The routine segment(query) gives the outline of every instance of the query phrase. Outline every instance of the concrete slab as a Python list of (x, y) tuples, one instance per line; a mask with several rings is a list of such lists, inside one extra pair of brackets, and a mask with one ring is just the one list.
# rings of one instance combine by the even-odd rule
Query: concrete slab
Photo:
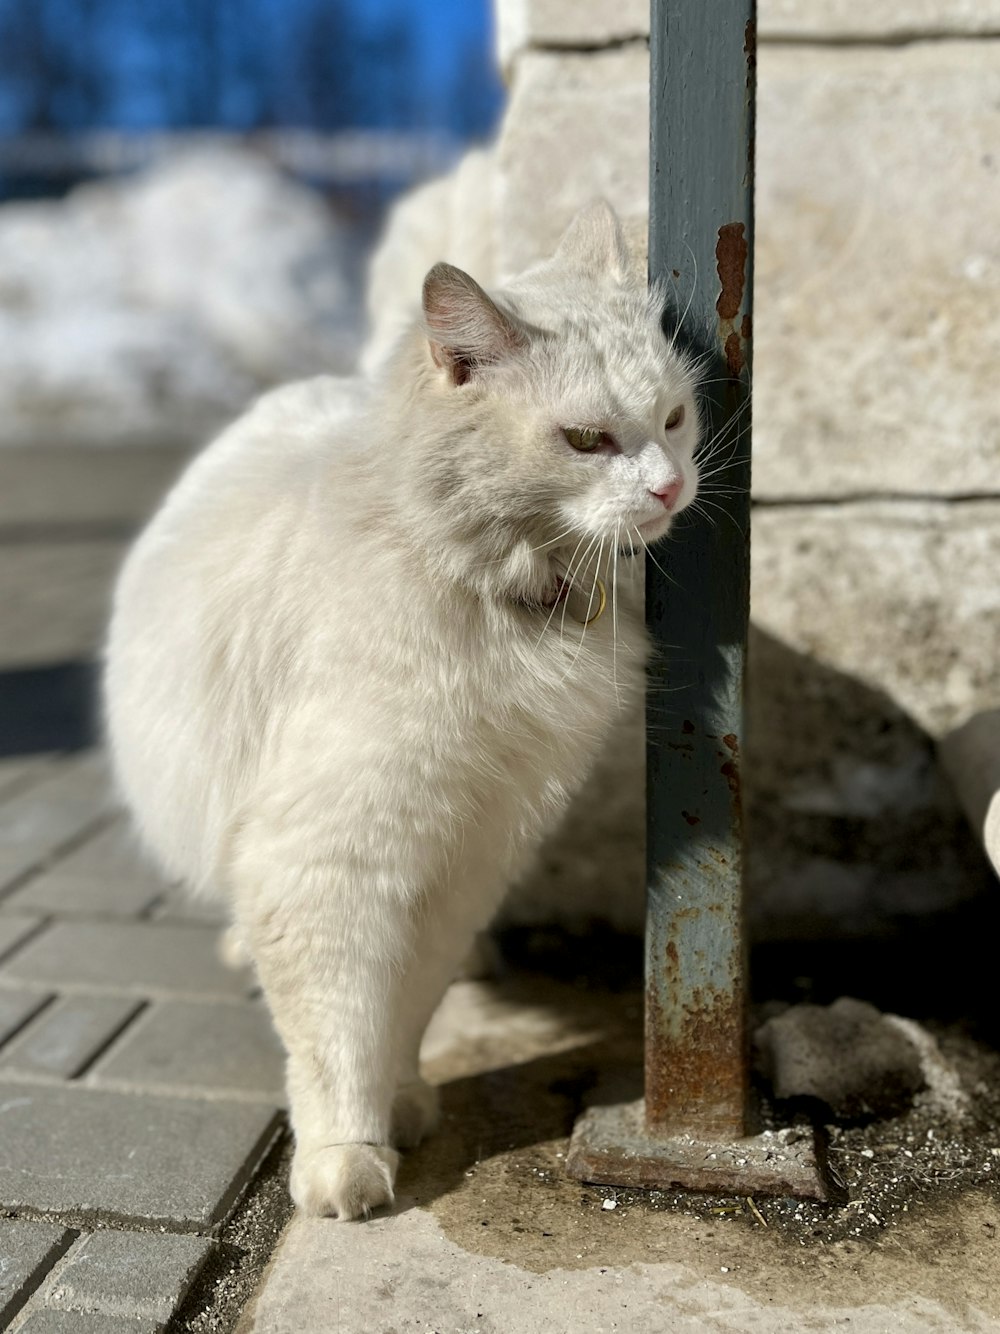
[[(677, 1331), (693, 1334), (796, 1334), (801, 1330), (965, 1334), (999, 1334), (996, 1288), (1000, 1206), (986, 1171), (984, 1187), (954, 1195), (951, 1183), (932, 1197), (923, 1185), (897, 1204), (891, 1219), (868, 1221), (860, 1194), (844, 1208), (759, 1197), (753, 1212), (742, 1197), (704, 1198), (581, 1186), (566, 1174), (567, 1135), (580, 1100), (613, 1101), (640, 1069), (640, 995), (514, 977), (500, 984), (464, 983), (453, 985), (423, 1047), (425, 1074), (442, 1088), (441, 1129), (402, 1163), (394, 1212), (362, 1224), (294, 1218), (236, 1334), (380, 1334), (408, 1330), (452, 1334), (594, 1334)], [(898, 1122), (886, 1124), (886, 1137), (909, 1133)], [(946, 1137), (939, 1114), (931, 1136)]]
[[(0, 890), (97, 824), (110, 811), (110, 797), (103, 761), (95, 756), (90, 755), (63, 762), (50, 777), (0, 804)], [(0, 624), (4, 625), (6, 642), (7, 625), (0, 606)], [(5, 557), (3, 568), (6, 577), (8, 569)]]
[(33, 1085), (0, 1080), (0, 1112), (3, 1118), (3, 1135), (0, 1139), (0, 1207), (138, 1223), (188, 1231), (208, 1229), (224, 1217), (264, 1155), (282, 1121), (275, 1109), (251, 1104), (198, 1101), (93, 1090), (74, 1085)]
[(157, 1320), (136, 1319), (125, 1317), (108, 1317), (102, 1314), (88, 1314), (76, 1311), (61, 1311), (38, 1308), (30, 1311), (25, 1320), (12, 1329), (11, 1334), (161, 1334), (163, 1323)]
[(169, 993), (212, 998), (235, 998), (246, 995), (253, 984), (248, 974), (226, 968), (216, 956), (217, 932), (208, 926), (112, 922), (55, 922), (10, 958), (0, 970), (0, 981), (11, 980), (70, 990), (111, 991), (148, 995)]
[(137, 1011), (140, 1003), (136, 1000), (104, 996), (75, 996), (62, 999), (45, 1011), (37, 1021), (29, 1025), (0, 1055), (0, 1072), (65, 1079), (75, 1078), (90, 1064), (96, 1054), (112, 1041)]
[(75, 1233), (58, 1226), (0, 1218), (0, 1328), (7, 1328), (9, 1322), (25, 1303), (44, 1278), (46, 1273), (72, 1243)]
[(166, 890), (165, 883), (141, 853), (132, 833), (123, 819), (98, 832), (55, 864), (14, 891), (5, 902), (5, 907), (70, 916), (103, 915), (136, 916), (148, 909)]
[(8, 915), (5, 911), (0, 917), (0, 959), (9, 954), (13, 953), (15, 949), (37, 931), (43, 919), (39, 917), (17, 913)]
[(209, 1091), (215, 1095), (237, 1092), (254, 1093), (279, 1103), (284, 1099), (284, 1053), (263, 1004), (232, 1005), (204, 1004), (195, 1002), (165, 1001), (152, 1006), (99, 1065), (88, 1081), (100, 1085), (112, 1083), (187, 1091)]
[[(810, 1265), (799, 1252), (778, 1253), (760, 1238), (733, 1238), (725, 1226), (696, 1231), (687, 1220), (651, 1219), (596, 1210), (586, 1231), (545, 1233), (535, 1226), (535, 1246), (522, 1248), (516, 1260), (505, 1258), (502, 1244), (490, 1239), (491, 1201), (478, 1209), (482, 1242), (477, 1246), (467, 1234), (459, 1240), (430, 1213), (401, 1198), (402, 1214), (356, 1226), (296, 1218), (282, 1239), (255, 1307), (238, 1327), (238, 1334), (318, 1334), (335, 1324), (339, 1334), (371, 1334), (403, 1329), (432, 1330), (437, 1334), (603, 1334), (616, 1330), (633, 1334), (722, 1334), (782, 1334), (849, 1329), (857, 1334), (927, 1334), (934, 1329), (956, 1334), (994, 1334), (1000, 1322), (990, 1314), (995, 1292), (986, 1248), (936, 1274), (939, 1298), (928, 1298), (912, 1286), (918, 1267), (915, 1258), (826, 1256)], [(949, 1281), (960, 1285), (949, 1295)]]
[(5, 1042), (51, 999), (50, 995), (31, 989), (0, 990), (0, 1044)]
[(79, 1239), (39, 1293), (39, 1301), (51, 1309), (165, 1322), (178, 1307), (213, 1248), (213, 1242), (202, 1237), (102, 1230)]

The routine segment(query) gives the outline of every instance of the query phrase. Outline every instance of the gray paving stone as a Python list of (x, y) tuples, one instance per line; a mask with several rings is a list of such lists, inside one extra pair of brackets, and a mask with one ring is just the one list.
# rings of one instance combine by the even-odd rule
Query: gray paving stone
[[(103, 763), (95, 756), (91, 755), (61, 764), (52, 776), (0, 805), (0, 889), (53, 854), (58, 847), (81, 834), (111, 808), (109, 790)], [(7, 637), (8, 627), (0, 604), (0, 621)]]
[(152, 916), (155, 921), (182, 923), (191, 922), (221, 926), (228, 925), (230, 918), (225, 903), (216, 898), (197, 898), (177, 887), (169, 890), (163, 900), (153, 912)]
[(136, 916), (145, 911), (166, 889), (164, 882), (143, 858), (127, 825), (122, 821), (101, 830), (69, 854), (13, 892), (4, 906), (76, 916), (91, 914), (125, 916)]
[(170, 1226), (190, 1231), (206, 1229), (224, 1217), (267, 1150), (282, 1121), (276, 1109), (248, 1103), (193, 1100), (91, 1089), (75, 1085), (34, 1085), (0, 1080), (0, 1113), (4, 1130), (0, 1142), (0, 1209), (33, 1209), (45, 1213), (72, 1212), (84, 1217), (108, 1217), (125, 1222)]
[(69, 1247), (75, 1234), (61, 1227), (46, 1224), (5, 1219), (0, 1221), (0, 1328), (6, 1328), (10, 1320), (26, 1302), (55, 1262)]
[(164, 1324), (158, 1320), (137, 1319), (90, 1314), (74, 1311), (63, 1311), (41, 1308), (32, 1311), (24, 1322), (18, 1325), (14, 1334), (160, 1334)]
[(103, 1230), (81, 1237), (38, 1296), (48, 1308), (113, 1316), (138, 1317), (166, 1321), (182, 1300), (213, 1247), (213, 1243), (202, 1237), (187, 1235), (124, 1232)]
[(78, 1075), (127, 1023), (141, 1005), (137, 1000), (111, 996), (74, 996), (61, 999), (23, 1032), (0, 1056), (0, 1070), (70, 1079)]
[(229, 1091), (258, 1092), (280, 1101), (283, 1095), (283, 1049), (262, 1004), (224, 1005), (167, 1001), (150, 1008), (92, 1073), (91, 1081), (118, 1080), (137, 1084)]
[(2, 1044), (27, 1022), (29, 1018), (44, 1006), (50, 998), (47, 994), (37, 991), (14, 988), (0, 990), (0, 1044)]
[(54, 758), (48, 754), (26, 757), (10, 757), (0, 760), (0, 800), (7, 800), (16, 793), (42, 780), (52, 768)]
[(0, 971), (0, 976), (69, 990), (78, 989), (129, 992), (136, 994), (174, 993), (211, 997), (238, 997), (246, 994), (251, 984), (248, 974), (228, 969), (216, 958), (217, 932), (209, 927), (101, 921), (56, 922), (20, 950)]
[(39, 926), (41, 918), (16, 914), (8, 916), (5, 914), (0, 917), (0, 959), (13, 951), (15, 947), (30, 936)]

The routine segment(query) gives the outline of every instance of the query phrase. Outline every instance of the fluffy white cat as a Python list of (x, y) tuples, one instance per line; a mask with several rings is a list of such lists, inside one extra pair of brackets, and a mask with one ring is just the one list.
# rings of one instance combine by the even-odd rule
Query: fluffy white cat
[(407, 332), (385, 370), (371, 385), (321, 378), (269, 394), (193, 463), (130, 554), (117, 589), (107, 657), (106, 710), (116, 775), (146, 843), (170, 875), (226, 895), (288, 1051), (288, 1089), (296, 1143), (291, 1194), (304, 1211), (354, 1219), (391, 1200), (399, 1149), (416, 1143), (436, 1120), (436, 1093), (419, 1078), (418, 1055), (423, 1030), (470, 943), (586, 775), (611, 725), (640, 686), (647, 647), (641, 616), (618, 573), (629, 551), (660, 537), (695, 494), (699, 426), (693, 369), (659, 329), (660, 304), (633, 270), (613, 211), (598, 203), (577, 216), (553, 257), (490, 297), (462, 270), (437, 264), (424, 280), (422, 320)]

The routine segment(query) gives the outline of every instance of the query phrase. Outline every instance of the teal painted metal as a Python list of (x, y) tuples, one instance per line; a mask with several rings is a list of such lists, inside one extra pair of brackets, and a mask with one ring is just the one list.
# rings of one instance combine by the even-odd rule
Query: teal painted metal
[(665, 282), (671, 295), (666, 324), (681, 344), (707, 359), (704, 513), (680, 519), (671, 542), (647, 566), (647, 619), (657, 647), (648, 701), (648, 874), (645, 1108), (648, 1134), (729, 1137), (747, 1134), (748, 1079), (740, 764), (743, 684), (749, 602), (750, 356), (752, 304), (755, 29), (755, 0), (651, 0), (651, 82), (650, 277)]

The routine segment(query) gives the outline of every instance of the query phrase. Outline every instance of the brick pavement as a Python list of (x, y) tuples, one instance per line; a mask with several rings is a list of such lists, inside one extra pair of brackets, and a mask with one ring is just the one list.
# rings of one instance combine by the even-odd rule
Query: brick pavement
[(99, 754), (0, 759), (0, 1215), (0, 1327), (31, 1334), (161, 1332), (215, 1247), (219, 1229), (259, 1167), (283, 1125), (281, 1052), (250, 974), (230, 971), (215, 957), (219, 922), (213, 908), (188, 902), (142, 863), (121, 813), (115, 810)]

